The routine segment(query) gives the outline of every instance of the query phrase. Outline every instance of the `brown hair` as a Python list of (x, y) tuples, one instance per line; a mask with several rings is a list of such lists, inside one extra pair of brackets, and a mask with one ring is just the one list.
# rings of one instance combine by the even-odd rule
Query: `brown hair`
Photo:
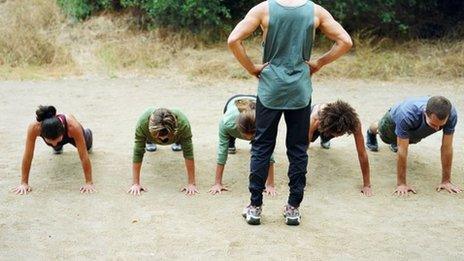
[(161, 109), (156, 109), (150, 117), (149, 122), (149, 132), (153, 134), (154, 133), (162, 130), (165, 129), (170, 133), (175, 135), (177, 131), (177, 118), (170, 110), (163, 108), (159, 108)]
[(442, 120), (446, 119), (449, 115), (451, 111), (452, 106), (450, 101), (446, 98), (442, 96), (432, 96), (428, 101), (426, 107), (426, 114), (431, 117), (431, 114), (435, 114), (438, 119)]
[(247, 134), (254, 134), (256, 131), (256, 119), (255, 115), (256, 103), (254, 100), (248, 99), (241, 99), (235, 101), (235, 104), (238, 109), (240, 113), (236, 119), (236, 122), (237, 128), (240, 133)]
[(320, 114), (320, 120), (319, 131), (326, 134), (331, 135), (336, 134), (341, 135), (346, 133), (350, 134), (354, 133), (359, 126), (360, 122), (357, 114), (353, 107), (352, 107), (347, 103), (338, 99), (337, 101), (332, 103), (328, 103), (326, 107), (323, 108)]

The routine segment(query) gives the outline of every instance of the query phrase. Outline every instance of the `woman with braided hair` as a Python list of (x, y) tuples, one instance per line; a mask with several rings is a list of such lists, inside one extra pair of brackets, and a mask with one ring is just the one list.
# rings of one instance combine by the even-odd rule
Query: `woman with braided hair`
[(330, 149), (330, 140), (345, 134), (353, 134), (359, 161), (363, 178), (363, 185), (361, 192), (368, 197), (372, 195), (370, 180), (370, 170), (368, 158), (366, 150), (364, 146), (364, 139), (362, 133), (362, 126), (357, 114), (353, 107), (343, 101), (339, 100), (335, 102), (316, 104), (311, 107), (309, 135), (309, 141), (314, 143), (319, 136), (322, 149)]
[(182, 190), (186, 195), (193, 195), (198, 193), (195, 183), (195, 173), (193, 149), (191, 128), (188, 120), (184, 114), (180, 111), (175, 109), (171, 110), (163, 108), (156, 109), (153, 106), (144, 112), (140, 117), (137, 123), (135, 131), (135, 139), (133, 153), (133, 184), (128, 191), (129, 194), (138, 195), (147, 190), (140, 185), (140, 174), (143, 158), (145, 151), (146, 144), (156, 144), (160, 145), (179, 144), (182, 148), (184, 158), (187, 171), (188, 183)]
[[(227, 101), (223, 111), (224, 114), (219, 124), (219, 141), (217, 151), (217, 162), (215, 183), (209, 191), (212, 195), (219, 194), (223, 191), (228, 191), (227, 187), (223, 185), (222, 180), (225, 165), (229, 154), (236, 154), (235, 140), (238, 138), (243, 140), (252, 141), (256, 131), (255, 109), (256, 107), (256, 96), (252, 95), (247, 95), (239, 94), (232, 97)], [(269, 195), (273, 196), (277, 195), (274, 184), (274, 158), (271, 156), (266, 185), (265, 193)]]
[(85, 183), (80, 189), (81, 193), (92, 193), (96, 191), (92, 180), (92, 169), (88, 153), (91, 150), (93, 141), (91, 129), (84, 129), (78, 121), (72, 115), (66, 114), (57, 114), (57, 109), (53, 106), (40, 106), (36, 111), (36, 120), (29, 125), (27, 132), (26, 144), (22, 162), (22, 173), (21, 184), (12, 191), (21, 195), (26, 194), (32, 190), (28, 184), (29, 180), (29, 174), (34, 153), (35, 144), (37, 137), (41, 137), (47, 145), (52, 147), (54, 154), (61, 154), (63, 151), (63, 146), (69, 143), (76, 147), (79, 155), (84, 173)]

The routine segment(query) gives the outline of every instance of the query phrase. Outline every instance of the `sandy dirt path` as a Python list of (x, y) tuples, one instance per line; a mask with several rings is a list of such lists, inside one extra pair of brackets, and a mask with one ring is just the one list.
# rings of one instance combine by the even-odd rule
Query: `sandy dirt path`
[[(311, 260), (344, 259), (455, 260), (464, 259), (464, 194), (456, 195), (434, 192), (441, 178), (440, 151), (441, 134), (437, 134), (410, 148), (408, 182), (417, 189), (419, 194), (405, 198), (397, 198), (391, 195), (395, 187), (395, 155), (382, 143), (379, 153), (369, 153), (375, 197), (369, 198), (360, 195), (361, 177), (352, 136), (333, 140), (331, 150), (322, 150), (317, 143), (309, 149), (310, 159), (307, 190), (301, 208), (303, 219), (300, 227), (288, 227), (283, 222), (281, 211), (288, 194), (286, 170), (288, 165), (285, 153), (285, 127), (281, 124), (276, 152), (276, 182), (279, 194), (276, 198), (265, 197), (262, 226), (247, 226), (240, 214), (249, 197), (248, 189), (249, 145), (243, 141), (237, 141), (238, 153), (229, 157), (224, 179), (231, 191), (214, 197), (207, 193), (214, 180), (218, 122), (225, 100), (235, 93), (255, 93), (256, 81), (202, 83), (192, 78), (161, 76), (149, 79), (64, 80), (35, 82), (0, 82), (0, 260), (32, 259), (110, 259), (123, 260), (136, 258), (183, 259), (230, 259)], [(182, 153), (172, 153), (169, 147), (161, 147), (156, 153), (146, 153), (142, 173), (142, 182), (150, 191), (139, 198), (125, 194), (131, 183), (131, 157), (135, 122), (145, 108), (152, 105), (181, 108), (192, 123), (198, 185), (202, 194), (189, 198), (178, 191), (186, 182)], [(62, 112), (71, 113), (94, 132), (94, 148), (91, 157), (94, 179), (98, 192), (93, 195), (81, 195), (78, 190), (84, 180), (76, 149), (69, 145), (65, 146), (64, 154), (57, 156), (39, 139), (37, 143), (30, 179), (34, 191), (26, 196), (16, 196), (8, 191), (20, 182), (20, 167), (26, 129), (38, 104), (53, 104)], [(315, 80), (313, 101), (317, 103), (341, 98), (351, 103), (358, 111), (364, 126), (382, 116), (388, 107), (407, 96), (442, 94), (451, 98), (460, 112), (464, 110), (464, 85), (462, 81), (452, 83), (408, 82), (390, 83), (342, 80), (320, 81)], [(453, 177), (454, 183), (464, 186), (462, 120), (456, 131)]]

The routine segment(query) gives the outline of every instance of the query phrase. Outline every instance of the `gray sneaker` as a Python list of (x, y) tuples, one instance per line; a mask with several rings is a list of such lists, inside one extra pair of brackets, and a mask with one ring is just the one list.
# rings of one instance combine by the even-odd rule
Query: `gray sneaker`
[(296, 226), (300, 224), (301, 218), (298, 208), (296, 208), (287, 204), (284, 209), (284, 213), (283, 213), (285, 220), (285, 222), (287, 225)]
[(246, 207), (245, 207), (243, 211), (242, 215), (246, 220), (248, 224), (253, 225), (259, 225), (260, 223), (260, 221), (262, 209), (261, 207), (257, 207), (250, 205)]
[(182, 151), (182, 146), (179, 144), (175, 143), (171, 145), (171, 147), (172, 151), (178, 152), (176, 151)]
[(389, 147), (392, 152), (397, 153), (398, 149), (398, 146), (395, 144), (390, 144)]
[(153, 143), (146, 143), (146, 148), (145, 146), (146, 151), (151, 152), (153, 152), (157, 150), (157, 145)]

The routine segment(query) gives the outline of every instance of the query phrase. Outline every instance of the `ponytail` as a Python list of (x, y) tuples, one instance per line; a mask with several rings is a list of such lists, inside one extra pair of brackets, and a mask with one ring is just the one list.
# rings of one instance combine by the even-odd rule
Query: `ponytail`
[(46, 106), (40, 105), (38, 109), (36, 111), (36, 118), (38, 122), (41, 122), (47, 119), (54, 117), (56, 114), (56, 108), (53, 106)]

